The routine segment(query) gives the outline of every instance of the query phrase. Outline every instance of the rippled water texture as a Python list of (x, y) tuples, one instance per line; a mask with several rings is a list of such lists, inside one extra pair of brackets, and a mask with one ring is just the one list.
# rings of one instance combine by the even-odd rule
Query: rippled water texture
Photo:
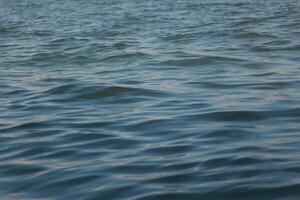
[(62, 200), (238, 200), (300, 200), (300, 101), (300, 0), (248, 0), (126, 0), (0, 0), (0, 199), (7, 200), (51, 199)]

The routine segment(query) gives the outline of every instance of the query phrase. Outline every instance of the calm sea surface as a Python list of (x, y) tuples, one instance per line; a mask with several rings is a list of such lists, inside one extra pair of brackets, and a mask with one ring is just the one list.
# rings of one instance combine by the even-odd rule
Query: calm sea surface
[(0, 0), (0, 200), (171, 200), (300, 200), (300, 0), (130, 0)]

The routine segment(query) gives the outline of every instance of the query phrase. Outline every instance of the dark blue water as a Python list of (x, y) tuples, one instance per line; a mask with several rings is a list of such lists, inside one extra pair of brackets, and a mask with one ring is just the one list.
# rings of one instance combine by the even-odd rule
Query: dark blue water
[(0, 0), (0, 199), (29, 200), (35, 199), (66, 200), (177, 200), (300, 200), (300, 1), (258, 0), (99, 0)]

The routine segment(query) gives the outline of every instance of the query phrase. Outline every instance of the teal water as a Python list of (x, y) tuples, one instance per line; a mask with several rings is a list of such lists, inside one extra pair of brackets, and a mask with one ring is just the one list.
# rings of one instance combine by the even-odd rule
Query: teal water
[(65, 0), (0, 0), (0, 199), (29, 200), (37, 199), (64, 200), (177, 200), (300, 200), (300, 1), (259, 0), (127, 0)]

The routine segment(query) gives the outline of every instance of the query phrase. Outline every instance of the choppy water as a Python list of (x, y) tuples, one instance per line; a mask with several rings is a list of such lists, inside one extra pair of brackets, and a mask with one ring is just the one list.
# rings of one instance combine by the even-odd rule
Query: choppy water
[(211, 0), (65, 0), (0, 0), (0, 185), (0, 199), (25, 199), (144, 200), (193, 200), (197, 199), (218, 200), (244, 199), (249, 200), (300, 200), (300, 194), (300, 0), (274, 0), (259, 1)]

